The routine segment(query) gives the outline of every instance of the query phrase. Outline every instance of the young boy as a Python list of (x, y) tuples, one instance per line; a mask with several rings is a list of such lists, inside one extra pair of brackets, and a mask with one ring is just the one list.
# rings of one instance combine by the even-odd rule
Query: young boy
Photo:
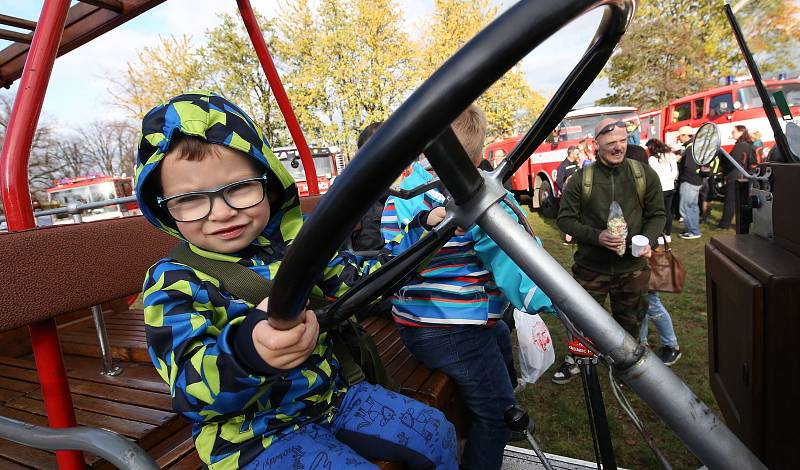
[[(456, 233), (432, 259), (425, 269), (392, 297), (392, 312), (403, 342), (410, 351), (430, 368), (441, 370), (455, 380), (472, 415), (471, 426), (462, 460), (462, 467), (491, 470), (501, 468), (504, 447), (511, 433), (504, 423), (504, 411), (515, 403), (514, 393), (507, 366), (512, 360), (511, 343), (508, 327), (500, 320), (509, 300), (516, 307), (530, 313), (553, 310), (550, 300), (479, 227), (475, 226), (466, 231)], [(440, 192), (433, 190), (412, 199), (389, 198), (382, 218), (386, 240), (402, 232), (408, 232), (395, 251), (406, 248), (422, 235), (424, 229), (410, 227), (419, 214), (429, 210), (436, 218), (428, 218), (428, 224), (442, 218), (444, 197)], [(472, 105), (451, 124), (454, 132), (476, 166), (480, 163), (486, 128), (486, 117), (477, 106)], [(401, 188), (410, 189), (430, 181), (433, 177), (417, 163), (412, 172), (401, 184)], [(511, 209), (503, 203), (507, 211), (516, 217)]]
[[(205, 465), (215, 469), (256, 468), (374, 468), (366, 459), (377, 458), (402, 461), (414, 468), (456, 468), (454, 428), (439, 411), (364, 381), (348, 388), (343, 381), (327, 333), (320, 333), (313, 311), (303, 312), (300, 324), (290, 328), (265, 320), (266, 299), (256, 306), (229, 293), (218, 279), (166, 257), (150, 267), (143, 286), (147, 340), (152, 361), (172, 392), (174, 408), (192, 422), (196, 448)], [(271, 280), (302, 224), (297, 189), (292, 178), (273, 154), (261, 131), (243, 111), (217, 94), (201, 91), (180, 95), (150, 111), (143, 119), (136, 168), (136, 193), (142, 213), (153, 225), (188, 244), (189, 249), (200, 256), (242, 265)], [(341, 292), (371, 266), (362, 267), (340, 256), (331, 262), (317, 288), (331, 298)]]

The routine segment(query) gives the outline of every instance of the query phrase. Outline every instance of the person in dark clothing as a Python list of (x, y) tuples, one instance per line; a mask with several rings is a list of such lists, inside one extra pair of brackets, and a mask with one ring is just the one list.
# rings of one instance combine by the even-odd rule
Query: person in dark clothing
[[(382, 249), (385, 243), (380, 230), (381, 217), (387, 197), (386, 194), (377, 201), (370, 208), (362, 217), (351, 235), (352, 251), (372, 251)], [(381, 121), (370, 123), (360, 134), (356, 142), (359, 150), (380, 127), (384, 123)]]
[[(730, 228), (735, 211), (735, 183), (741, 176), (738, 171), (731, 162), (724, 158), (720, 159), (720, 167), (725, 179), (725, 199), (722, 217), (717, 228), (725, 229)], [(749, 134), (746, 126), (736, 125), (732, 131), (732, 136), (736, 143), (730, 154), (743, 168), (749, 171), (755, 167), (756, 157), (755, 150), (752, 144), (752, 139)]]
[(648, 164), (648, 157), (646, 152), (644, 148), (639, 145), (635, 144), (628, 143), (626, 152), (625, 157), (632, 160), (638, 161), (643, 164)]
[(576, 146), (570, 146), (567, 151), (567, 157), (560, 164), (557, 169), (556, 181), (556, 185), (559, 191), (563, 192), (567, 181), (581, 166), (579, 155), (579, 148)]
[(693, 129), (688, 126), (682, 126), (679, 130), (679, 134), (678, 139), (684, 147), (683, 157), (680, 162), (679, 181), (680, 212), (685, 226), (685, 232), (681, 233), (680, 237), (686, 239), (696, 239), (701, 237), (700, 224), (699, 195), (703, 182), (699, 172), (699, 167), (693, 158), (692, 147), (692, 139)]
[[(557, 223), (562, 231), (572, 234), (578, 244), (572, 269), (575, 280), (601, 305), (610, 295), (612, 316), (628, 333), (637, 338), (640, 333), (641, 322), (648, 308), (648, 288), (650, 271), (647, 260), (666, 222), (661, 182), (655, 171), (648, 165), (626, 160), (627, 135), (624, 123), (609, 118), (601, 121), (595, 129), (598, 153), (596, 162), (574, 174), (563, 192)], [(608, 218), (612, 201), (620, 204), (627, 228), (627, 237), (622, 237), (608, 229)], [(568, 356), (551, 379), (556, 383), (566, 383), (579, 371), (573, 360)], [(651, 243), (635, 258), (629, 248), (631, 236), (643, 234)], [(587, 170), (592, 189), (590, 197), (584, 194), (584, 176)], [(639, 194), (640, 183), (644, 186)]]
[[(570, 146), (567, 151), (567, 156), (564, 161), (561, 162), (557, 169), (556, 178), (556, 186), (560, 192), (563, 192), (566, 186), (567, 182), (576, 171), (581, 168), (580, 154), (580, 150), (578, 146)], [(572, 236), (564, 232), (563, 237), (563, 244), (568, 245), (572, 244)], [(559, 192), (559, 198), (561, 195)]]

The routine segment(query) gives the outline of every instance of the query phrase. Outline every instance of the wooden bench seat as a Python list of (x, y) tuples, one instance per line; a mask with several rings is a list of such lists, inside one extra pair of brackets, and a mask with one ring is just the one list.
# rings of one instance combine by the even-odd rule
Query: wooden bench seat
[[(168, 388), (150, 364), (134, 363), (124, 363), (125, 374), (115, 377), (108, 377), (98, 374), (99, 364), (97, 359), (67, 355), (65, 361), (76, 417), (78, 424), (107, 429), (129, 438), (157, 458), (173, 449), (163, 447), (164, 440), (182, 434), (185, 440), (190, 438), (188, 423), (173, 411)], [(41, 426), (47, 426), (47, 419), (35, 365), (31, 359), (0, 357), (0, 415)], [(26, 447), (0, 439), (0, 468), (23, 468), (50, 469), (56, 467), (55, 453)], [(113, 468), (110, 464), (93, 455), (85, 454), (85, 461), (91, 469)]]
[[(63, 347), (65, 366), (78, 424), (109, 429), (132, 439), (151, 454), (163, 468), (179, 470), (200, 468), (200, 461), (192, 443), (188, 422), (172, 411), (168, 387), (157, 375), (149, 360), (144, 332), (143, 312), (106, 309), (104, 315), (113, 356), (125, 370), (121, 375), (110, 377), (100, 375), (99, 347), (91, 318), (75, 314), (97, 304), (106, 306), (118, 299), (140, 291), (144, 271), (174, 245), (175, 239), (154, 230), (141, 216), (67, 226), (58, 226), (0, 235), (0, 284), (0, 342), (11, 342), (0, 357), (0, 415), (47, 427), (47, 419), (36, 369), (27, 346), (20, 349), (12, 338), (24, 336), (19, 329), (33, 322), (47, 322), (59, 317), (58, 334)], [(404, 394), (443, 410), (459, 431), (463, 429), (463, 413), (453, 382), (443, 374), (426, 369), (404, 349), (391, 318), (369, 318), (363, 323), (375, 339), (387, 369)], [(56, 468), (55, 453), (22, 446), (0, 439), (0, 469), (26, 468), (47, 469)], [(103, 460), (85, 453), (85, 459), (90, 468), (106, 469), (111, 466)], [(309, 211), (317, 198), (304, 201), (304, 211)], [(397, 463), (380, 462), (382, 468), (401, 468)]]

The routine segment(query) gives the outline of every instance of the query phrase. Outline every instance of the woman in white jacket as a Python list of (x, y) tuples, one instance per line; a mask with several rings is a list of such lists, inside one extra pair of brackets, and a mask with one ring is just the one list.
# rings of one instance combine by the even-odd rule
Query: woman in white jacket
[(657, 139), (651, 139), (647, 141), (646, 146), (649, 152), (649, 164), (659, 176), (661, 184), (665, 207), (668, 213), (667, 219), (664, 230), (667, 242), (671, 242), (672, 219), (671, 214), (672, 201), (675, 190), (675, 182), (678, 177), (678, 166), (677, 168), (678, 157), (669, 146)]
[[(670, 235), (672, 226), (672, 200), (675, 190), (675, 182), (678, 176), (677, 162), (678, 158), (671, 149), (658, 139), (649, 139), (646, 145), (650, 155), (648, 162), (660, 178), (665, 207), (667, 211), (667, 220), (665, 224), (663, 240), (661, 236), (659, 242), (671, 243)], [(657, 291), (651, 291), (649, 295), (649, 305), (646, 318), (642, 323), (640, 334), (640, 344), (648, 345), (648, 320), (652, 321), (658, 332), (662, 346), (658, 356), (666, 365), (670, 366), (679, 360), (682, 355), (678, 343), (671, 318), (668, 312), (661, 302)]]

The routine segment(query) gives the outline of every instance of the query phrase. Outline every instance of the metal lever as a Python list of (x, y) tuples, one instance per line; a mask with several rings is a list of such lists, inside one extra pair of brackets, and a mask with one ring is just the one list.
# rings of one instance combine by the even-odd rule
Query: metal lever
[(533, 450), (546, 470), (554, 470), (549, 461), (542, 451), (538, 443), (533, 437), (534, 426), (526, 411), (517, 405), (513, 405), (504, 412), (504, 419), (508, 427), (513, 431), (524, 432), (527, 439)]

